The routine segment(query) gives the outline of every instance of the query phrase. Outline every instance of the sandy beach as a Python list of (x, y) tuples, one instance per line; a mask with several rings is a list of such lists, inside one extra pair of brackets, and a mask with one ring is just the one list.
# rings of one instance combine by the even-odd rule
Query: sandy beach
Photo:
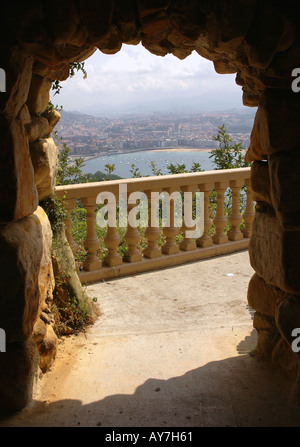
[[(184, 152), (182, 151), (189, 152), (210, 152), (214, 149), (212, 148), (191, 148), (180, 147), (176, 148), (145, 148), (141, 149), (141, 148), (133, 150), (128, 150), (123, 152), (119, 152), (114, 154), (98, 154), (94, 156), (83, 157), (84, 161), (86, 161), (94, 159), (111, 155), (121, 155), (139, 152), (146, 152), (150, 151), (157, 152)], [(75, 158), (73, 159), (80, 157), (77, 155), (72, 155), (71, 158)]]
[(214, 149), (213, 148), (207, 149), (209, 148), (185, 148), (179, 147), (181, 148), (162, 148), (150, 149), (154, 151), (167, 152), (180, 152), (184, 151), (189, 152), (210, 152)]

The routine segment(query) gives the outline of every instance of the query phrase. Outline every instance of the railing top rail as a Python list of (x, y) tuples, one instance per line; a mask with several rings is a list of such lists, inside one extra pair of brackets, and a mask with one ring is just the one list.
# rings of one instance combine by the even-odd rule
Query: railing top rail
[(109, 191), (117, 194), (119, 190), (120, 185), (126, 185), (128, 193), (135, 191), (158, 190), (170, 188), (178, 188), (191, 185), (199, 185), (207, 183), (226, 182), (233, 180), (238, 180), (243, 181), (250, 178), (250, 167), (245, 168), (229, 169), (208, 171), (191, 173), (175, 174), (159, 176), (144, 177), (115, 180), (87, 183), (57, 186), (55, 190), (58, 196), (62, 197), (66, 196), (70, 199), (97, 196), (100, 192)]

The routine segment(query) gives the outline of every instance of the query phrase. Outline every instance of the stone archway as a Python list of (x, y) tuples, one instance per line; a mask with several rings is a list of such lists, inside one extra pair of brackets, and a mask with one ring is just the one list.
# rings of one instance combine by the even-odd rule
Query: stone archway
[[(71, 1), (46, 3), (31, 1), (21, 4), (13, 2), (2, 7), (0, 33), (1, 67), (6, 72), (6, 92), (0, 94), (0, 163), (1, 168), (0, 187), (1, 200), (0, 215), (0, 327), (6, 330), (8, 352), (0, 357), (0, 407), (13, 410), (23, 408), (31, 399), (34, 377), (39, 360), (36, 343), (33, 338), (34, 325), (43, 311), (47, 294), (51, 294), (53, 286), (50, 251), (51, 243), (51, 232), (48, 220), (38, 204), (40, 199), (50, 194), (54, 186), (57, 153), (50, 135), (59, 118), (58, 113), (44, 114), (48, 104), (51, 85), (54, 80), (65, 80), (68, 76), (70, 62), (82, 62), (97, 50), (110, 54), (119, 51), (123, 43), (134, 44), (141, 42), (146, 49), (160, 57), (170, 53), (183, 60), (193, 51), (212, 61), (218, 73), (236, 73), (236, 83), (242, 87), (244, 105), (258, 107), (246, 160), (253, 161), (252, 174), (252, 187), (257, 204), (253, 235), (250, 244), (251, 263), (256, 272), (249, 284), (248, 302), (255, 310), (254, 325), (258, 332), (257, 353), (261, 356), (271, 358), (296, 379), (298, 370), (298, 358), (291, 348), (292, 330), (300, 326), (299, 311), (300, 282), (298, 272), (300, 240), (299, 226), (298, 161), (300, 96), (292, 88), (292, 70), (297, 67), (300, 47), (299, 24), (300, 8), (291, 2), (247, 0), (243, 2), (228, 0), (165, 0), (95, 1)], [(44, 341), (51, 336), (49, 328), (45, 333)]]

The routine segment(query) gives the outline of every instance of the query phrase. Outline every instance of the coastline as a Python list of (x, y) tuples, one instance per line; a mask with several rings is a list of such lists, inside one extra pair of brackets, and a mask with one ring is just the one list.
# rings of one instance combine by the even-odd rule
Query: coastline
[(214, 149), (212, 147), (211, 149), (205, 148), (167, 148), (160, 149), (162, 148), (159, 148), (155, 149), (151, 149), (151, 151), (170, 152), (183, 152), (181, 151), (190, 152), (210, 152)]
[[(85, 161), (86, 161), (102, 157), (106, 157), (112, 155), (122, 155), (140, 152), (171, 152), (210, 152), (214, 149), (213, 148), (209, 149), (210, 148), (189, 148), (182, 147), (178, 148), (150, 148), (140, 149), (129, 151), (122, 152), (111, 154), (104, 154), (87, 157), (80, 157)], [(79, 158), (78, 154), (75, 156), (71, 156), (74, 158)]]

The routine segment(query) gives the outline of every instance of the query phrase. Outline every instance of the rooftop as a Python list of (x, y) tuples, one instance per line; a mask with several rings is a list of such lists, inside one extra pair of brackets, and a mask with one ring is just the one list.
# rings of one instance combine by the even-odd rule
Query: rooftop
[(118, 279), (104, 281), (88, 286), (87, 290), (90, 296), (98, 298), (98, 304), (102, 314), (93, 326), (85, 333), (60, 340), (58, 356), (52, 368), (39, 382), (39, 388), (32, 404), (17, 415), (3, 421), (0, 426), (87, 427), (165, 427), (292, 426), (299, 425), (300, 417), (292, 402), (287, 402), (287, 395), (280, 378), (274, 368), (250, 355), (256, 344), (256, 333), (252, 324), (253, 313), (247, 304), (247, 285), (253, 273), (247, 250), (236, 253)]

